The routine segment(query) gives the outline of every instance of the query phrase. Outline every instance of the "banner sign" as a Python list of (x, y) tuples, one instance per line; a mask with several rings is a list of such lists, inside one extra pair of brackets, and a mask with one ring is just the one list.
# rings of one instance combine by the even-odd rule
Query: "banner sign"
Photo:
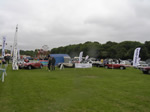
[(13, 48), (11, 44), (10, 48), (11, 46), (11, 58), (13, 55)]
[(133, 61), (133, 65), (134, 67), (138, 66), (140, 60), (139, 56), (141, 47), (140, 49), (140, 47), (138, 48), (136, 48), (134, 52)]
[(20, 50), (18, 48), (18, 59), (20, 59)]
[(88, 60), (89, 57), (88, 54), (85, 58), (85, 60)]
[(18, 52), (17, 48), (18, 50), (17, 41), (17, 37), (18, 25), (16, 27), (15, 37), (14, 37), (13, 50), (13, 54), (12, 67), (13, 70), (18, 70), (18, 63), (17, 65), (18, 61)]
[(92, 64), (90, 63), (75, 63), (75, 68), (92, 68)]
[(79, 55), (79, 63), (82, 61), (83, 51), (81, 51)]
[(6, 41), (6, 37), (3, 37), (3, 41), (2, 52), (2, 57), (6, 56), (5, 55), (5, 47)]

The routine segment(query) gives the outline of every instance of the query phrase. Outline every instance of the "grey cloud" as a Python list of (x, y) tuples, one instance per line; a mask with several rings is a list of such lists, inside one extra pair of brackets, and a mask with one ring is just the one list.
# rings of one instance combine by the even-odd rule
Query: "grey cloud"
[(8, 44), (11, 45), (14, 39), (15, 29), (16, 24), (19, 24), (18, 37), (18, 44), (21, 49), (33, 49), (40, 48), (44, 45), (48, 45), (50, 49), (56, 47), (72, 44), (76, 44), (88, 41), (98, 41), (104, 43), (107, 41), (115, 41), (117, 42), (126, 40), (130, 40), (143, 42), (149, 40), (150, 32), (149, 34), (150, 24), (150, 0), (118, 0), (114, 1), (110, 0), (105, 1), (103, 0), (75, 0), (77, 1), (71, 0), (65, 0), (66, 2), (59, 0), (52, 1), (50, 0), (37, 0), (35, 4), (35, 0), (19, 0), (15, 1), (6, 0), (2, 0), (0, 7), (0, 36), (6, 35)]

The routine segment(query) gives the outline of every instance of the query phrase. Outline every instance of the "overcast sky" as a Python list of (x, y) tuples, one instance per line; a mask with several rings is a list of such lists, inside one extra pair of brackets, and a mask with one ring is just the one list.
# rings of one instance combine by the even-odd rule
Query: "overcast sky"
[(10, 49), (10, 45), (12, 45), (14, 38), (16, 25), (18, 24), (19, 27), (18, 32), (18, 45), (20, 49), (29, 50), (33, 49), (40, 48), (44, 45), (48, 45), (50, 49), (57, 47), (73, 44), (83, 43), (87, 41), (97, 41), (101, 43), (106, 43), (107, 41), (111, 41), (120, 42), (128, 40), (133, 41), (139, 41), (143, 43), (150, 40), (150, 0), (0, 0), (0, 43), (2, 43), (2, 37), (6, 35), (6, 42), (8, 43), (7, 48)]

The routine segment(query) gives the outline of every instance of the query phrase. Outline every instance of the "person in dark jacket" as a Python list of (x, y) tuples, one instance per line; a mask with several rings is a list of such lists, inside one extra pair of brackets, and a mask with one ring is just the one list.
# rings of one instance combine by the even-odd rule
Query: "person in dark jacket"
[(50, 57), (48, 57), (48, 66), (49, 72), (51, 70), (52, 62), (52, 58)]
[(55, 63), (56, 61), (54, 57), (52, 57), (52, 70), (55, 70)]

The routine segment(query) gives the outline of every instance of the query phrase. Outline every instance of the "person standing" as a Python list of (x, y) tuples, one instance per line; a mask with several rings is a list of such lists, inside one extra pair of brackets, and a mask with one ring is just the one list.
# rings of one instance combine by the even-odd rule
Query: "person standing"
[(51, 70), (52, 62), (52, 61), (51, 57), (48, 57), (48, 66), (49, 72)]
[(55, 70), (55, 63), (56, 61), (54, 57), (52, 57), (52, 70)]

